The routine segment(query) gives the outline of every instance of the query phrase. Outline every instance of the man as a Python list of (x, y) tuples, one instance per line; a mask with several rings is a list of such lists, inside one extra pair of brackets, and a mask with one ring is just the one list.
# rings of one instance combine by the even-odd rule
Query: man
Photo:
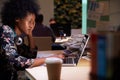
[(36, 37), (48, 37), (48, 36), (52, 37), (52, 40), (53, 44), (56, 38), (51, 28), (43, 24), (43, 20), (44, 18), (42, 14), (39, 14), (36, 18), (36, 24), (34, 29), (33, 30), (33, 36)]
[(54, 30), (50, 28), (52, 27), (49, 27), (43, 24), (43, 20), (44, 18), (42, 14), (41, 14), (37, 16), (36, 19), (36, 24), (34, 29), (33, 30), (33, 36), (36, 37), (50, 37), (48, 36), (52, 37), (52, 40), (53, 44), (51, 46), (53, 51), (54, 50), (62, 50), (66, 48), (67, 47), (62, 46), (58, 44), (55, 44), (55, 41), (56, 37), (53, 31)]

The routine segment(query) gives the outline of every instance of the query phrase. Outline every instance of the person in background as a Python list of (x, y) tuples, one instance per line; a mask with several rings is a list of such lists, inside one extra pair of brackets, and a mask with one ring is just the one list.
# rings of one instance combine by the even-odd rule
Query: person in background
[(52, 28), (54, 33), (56, 36), (57, 37), (63, 36), (65, 34), (67, 36), (71, 36), (71, 20), (69, 20), (65, 19), (65, 21), (66, 23), (57, 22), (54, 18), (52, 18), (49, 20), (49, 24), (51, 28)]
[(66, 48), (66, 47), (60, 45), (55, 43), (56, 37), (53, 31), (54, 30), (50, 28), (52, 27), (49, 27), (43, 24), (44, 16), (41, 14), (39, 14), (38, 16), (37, 14), (35, 27), (32, 32), (32, 33), (34, 37), (49, 37), (50, 36), (52, 40), (52, 42), (53, 42), (51, 46), (52, 50), (62, 50)]
[[(37, 14), (39, 10), (39, 6), (33, 1), (35, 0), (7, 0), (7, 2), (5, 2), (1, 11), (1, 15), (2, 23), (3, 24), (0, 28), (0, 80), (17, 80), (17, 71), (22, 70), (24, 70), (26, 68), (30, 68), (42, 65), (45, 61), (46, 58), (34, 58), (29, 56), (25, 57), (27, 56), (20, 54), (19, 53), (17, 46), (22, 45), (23, 43), (21, 35), (26, 35), (28, 36), (29, 44), (27, 48), (27, 46), (21, 51), (22, 53), (25, 49), (29, 49), (29, 53), (25, 53), (29, 55), (29, 54), (36, 55), (35, 52), (37, 52), (36, 48), (35, 47), (34, 42), (32, 38), (32, 31), (35, 25), (35, 19)], [(49, 57), (53, 57), (64, 58), (64, 56), (62, 55), (54, 55)], [(20, 48), (19, 50), (21, 50)]]
[(32, 34), (33, 32), (33, 36), (38, 37), (48, 37), (48, 36), (52, 37), (52, 42), (54, 43), (56, 38), (54, 34), (54, 33), (51, 28), (43, 24), (44, 16), (42, 14), (38, 14), (40, 15), (37, 15), (36, 20), (35, 29), (34, 27)]
[(56, 37), (60, 37), (59, 29), (59, 25), (54, 18), (51, 18), (49, 21), (49, 25), (53, 31)]
[[(52, 29), (56, 37), (60, 37), (61, 35), (61, 31), (62, 31), (60, 26), (56, 21), (54, 18), (51, 18), (49, 21), (50, 28)], [(62, 50), (66, 49), (66, 46), (61, 45), (59, 44), (53, 43), (52, 46), (52, 50)], [(63, 35), (63, 32), (62, 33)]]

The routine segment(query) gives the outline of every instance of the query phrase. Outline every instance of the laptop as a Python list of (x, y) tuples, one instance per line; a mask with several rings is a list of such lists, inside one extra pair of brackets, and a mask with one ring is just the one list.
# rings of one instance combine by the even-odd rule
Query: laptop
[[(63, 68), (65, 66), (66, 67), (70, 67), (77, 66), (80, 61), (81, 57), (82, 59), (82, 55), (83, 55), (88, 42), (90, 37), (88, 36), (90, 35), (84, 34), (86, 35), (82, 35), (79, 40), (78, 38), (79, 41), (80, 39), (80, 41), (71, 45), (69, 46), (71, 46), (70, 49), (68, 49), (64, 50), (64, 54), (67, 56), (63, 61)], [(76, 45), (76, 46), (75, 47), (75, 45)], [(72, 48), (71, 49), (71, 47), (72, 47)]]
[(62, 66), (65, 67), (72, 67), (77, 66), (80, 60), (81, 59), (84, 52), (89, 39), (89, 35), (85, 34), (86, 35), (83, 35), (77, 39), (81, 41), (79, 42), (77, 42), (73, 44), (68, 45), (70, 46), (70, 48), (59, 52), (60, 51), (42, 51), (38, 52), (37, 57), (41, 58), (42, 57), (48, 57), (54, 55), (54, 53), (58, 52), (58, 53), (62, 52), (60, 53), (64, 53), (65, 57), (65, 60), (64, 58)]

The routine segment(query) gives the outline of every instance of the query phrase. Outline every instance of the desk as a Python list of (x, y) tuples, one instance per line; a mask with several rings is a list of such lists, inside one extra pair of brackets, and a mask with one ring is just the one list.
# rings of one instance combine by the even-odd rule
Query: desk
[[(86, 59), (81, 59), (79, 65), (76, 67), (62, 67), (61, 74), (61, 80), (89, 80), (90, 65), (90, 61), (84, 60)], [(46, 67), (44, 66), (38, 66), (40, 67), (29, 68), (25, 70), (25, 73), (27, 77), (31, 80), (48, 80), (47, 71)], [(57, 54), (61, 53), (61, 50), (57, 51), (41, 51), (38, 53), (49, 53), (47, 52), (52, 53), (57, 53)]]

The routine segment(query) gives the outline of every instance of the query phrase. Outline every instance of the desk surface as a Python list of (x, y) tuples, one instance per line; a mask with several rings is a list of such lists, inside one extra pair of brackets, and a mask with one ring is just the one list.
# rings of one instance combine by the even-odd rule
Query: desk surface
[[(89, 61), (85, 59), (81, 58), (80, 62), (77, 67), (62, 67), (61, 76), (61, 80), (89, 80), (90, 66), (90, 61)], [(47, 72), (46, 67), (42, 66), (38, 66), (40, 67), (29, 68), (25, 70), (27, 71), (25, 73), (28, 78), (30, 78), (30, 80), (48, 80)], [(61, 50), (57, 51), (41, 51), (37, 53), (57, 53), (58, 54), (62, 52)]]
[[(50, 56), (49, 54), (52, 54), (50, 55), (55, 54), (59, 54), (63, 53), (63, 50), (52, 50), (54, 51), (50, 50), (48, 51), (38, 51), (37, 57), (38, 57), (43, 54), (44, 56), (46, 53), (46, 57), (47, 55)], [(83, 58), (81, 59), (80, 60), (78, 66), (90, 66), (90, 61), (89, 61), (84, 58)]]
[[(89, 80), (89, 72), (90, 68), (85, 66), (80, 66), (82, 67), (62, 67), (61, 74), (61, 80)], [(31, 80), (48, 80), (47, 72), (47, 68), (42, 66), (38, 67), (35, 67), (31, 69), (26, 69), (26, 74), (30, 79)]]

